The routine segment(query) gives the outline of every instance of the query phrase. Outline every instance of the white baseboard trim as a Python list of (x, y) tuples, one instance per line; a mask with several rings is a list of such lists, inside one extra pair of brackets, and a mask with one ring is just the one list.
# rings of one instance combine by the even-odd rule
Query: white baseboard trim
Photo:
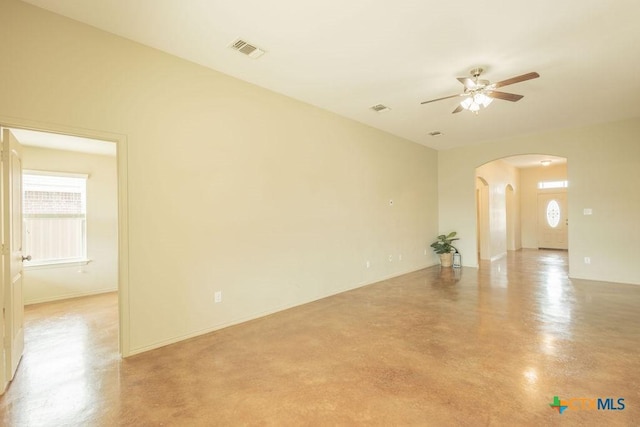
[(117, 287), (113, 288), (99, 290), (95, 290), (88, 292), (74, 292), (72, 293), (59, 295), (54, 297), (47, 297), (29, 300), (24, 300), (24, 306), (29, 305), (50, 302), (81, 297), (101, 294), (106, 293), (114, 292), (119, 291)]

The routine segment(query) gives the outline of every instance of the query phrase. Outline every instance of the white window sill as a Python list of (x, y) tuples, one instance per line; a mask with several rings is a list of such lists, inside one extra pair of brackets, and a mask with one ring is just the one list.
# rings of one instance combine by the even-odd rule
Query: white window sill
[(71, 261), (65, 260), (61, 261), (39, 262), (31, 262), (25, 261), (22, 267), (26, 270), (34, 270), (52, 268), (72, 267), (79, 266), (83, 266), (88, 264), (93, 260), (89, 259), (83, 259), (79, 260), (75, 260)]

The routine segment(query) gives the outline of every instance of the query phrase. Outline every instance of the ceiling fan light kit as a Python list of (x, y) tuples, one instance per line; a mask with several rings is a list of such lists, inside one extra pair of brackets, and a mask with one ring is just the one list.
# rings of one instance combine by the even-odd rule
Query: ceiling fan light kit
[(489, 106), (493, 100), (492, 98), (488, 96), (483, 93), (479, 92), (471, 96), (466, 97), (460, 104), (463, 108), (477, 113), (480, 109), (481, 106), (485, 108)]
[(500, 99), (512, 102), (515, 102), (523, 98), (523, 96), (494, 90), (500, 87), (540, 77), (537, 72), (532, 72), (494, 83), (487, 80), (478, 79), (484, 70), (481, 68), (475, 68), (470, 71), (471, 77), (461, 77), (457, 78), (464, 86), (464, 90), (462, 93), (445, 97), (422, 102), (424, 104), (446, 99), (457, 97), (464, 97), (460, 104), (452, 113), (457, 113), (463, 110), (468, 110), (477, 114), (480, 109), (488, 107), (494, 99)]

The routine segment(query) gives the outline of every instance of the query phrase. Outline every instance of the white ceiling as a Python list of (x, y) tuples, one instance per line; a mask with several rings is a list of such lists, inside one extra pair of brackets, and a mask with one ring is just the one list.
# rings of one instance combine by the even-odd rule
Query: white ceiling
[[(41, 7), (353, 119), (439, 150), (535, 132), (640, 116), (640, 48), (640, 3), (636, 0), (544, 0), (479, 1), (406, 0), (395, 2), (376, 0), (327, 0), (311, 2), (288, 0), (245, 0), (241, 2), (226, 0), (26, 0)], [(536, 70), (542, 77), (500, 89), (525, 96), (517, 103), (498, 100), (477, 115), (464, 111), (455, 115), (456, 98), (420, 106), (420, 102), (461, 92), (462, 86), (455, 77), (467, 75), (470, 69), (481, 65), (486, 70), (484, 77), (494, 82)], [(227, 47), (239, 37), (267, 51), (260, 59), (251, 59)], [(378, 114), (368, 108), (381, 102), (392, 110)], [(440, 138), (429, 137), (429, 131), (442, 131)]]
[(521, 168), (542, 167), (542, 161), (550, 161), (550, 164), (547, 166), (565, 164), (567, 163), (567, 159), (563, 157), (545, 155), (532, 154), (522, 155), (510, 157), (499, 159), (517, 168)]

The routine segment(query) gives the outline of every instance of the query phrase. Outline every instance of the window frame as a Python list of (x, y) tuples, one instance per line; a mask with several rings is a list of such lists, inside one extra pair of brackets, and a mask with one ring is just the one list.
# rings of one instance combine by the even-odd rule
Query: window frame
[(88, 215), (87, 210), (88, 188), (88, 181), (91, 174), (54, 171), (22, 169), (22, 201), (23, 205), (22, 209), (23, 233), (23, 248), (25, 253), (29, 250), (26, 246), (27, 242), (26, 235), (27, 229), (25, 219), (24, 208), (25, 194), (27, 190), (24, 185), (25, 175), (58, 177), (79, 178), (84, 180), (84, 188), (81, 193), (83, 198), (81, 203), (84, 213), (82, 235), (82, 252), (81, 256), (54, 259), (25, 261), (23, 265), (24, 269), (38, 269), (55, 267), (76, 266), (85, 265), (92, 261), (88, 257), (88, 232), (87, 221)]
[(539, 181), (537, 186), (538, 190), (550, 190), (567, 189), (568, 187), (568, 180), (555, 180), (551, 181)]

